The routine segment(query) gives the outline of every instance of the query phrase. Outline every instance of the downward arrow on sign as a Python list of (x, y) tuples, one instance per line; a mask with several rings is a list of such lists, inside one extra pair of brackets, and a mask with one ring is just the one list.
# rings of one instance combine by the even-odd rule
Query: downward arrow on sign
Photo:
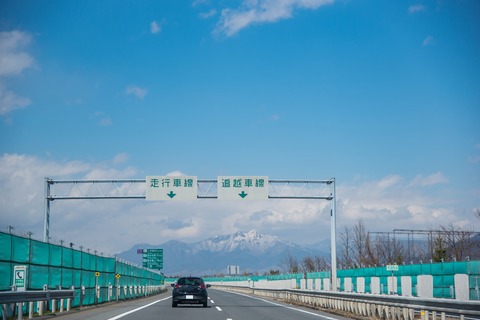
[(169, 191), (171, 192), (167, 194), (170, 198), (172, 198), (176, 196), (175, 192), (174, 194), (173, 191)]
[(241, 191), (243, 192), (238, 195), (242, 198), (242, 199), (246, 197), (248, 194), (243, 191)]

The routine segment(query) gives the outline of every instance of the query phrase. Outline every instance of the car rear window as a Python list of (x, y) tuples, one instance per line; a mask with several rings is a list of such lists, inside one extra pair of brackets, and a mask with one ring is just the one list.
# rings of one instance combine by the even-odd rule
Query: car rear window
[(180, 285), (201, 285), (203, 284), (203, 280), (201, 278), (185, 277), (187, 278), (182, 278), (178, 279), (177, 283)]

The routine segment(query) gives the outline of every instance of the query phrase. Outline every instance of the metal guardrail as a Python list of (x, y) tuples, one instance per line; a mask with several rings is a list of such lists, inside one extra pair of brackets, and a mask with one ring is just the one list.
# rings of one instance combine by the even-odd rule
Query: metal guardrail
[(44, 301), (56, 299), (73, 299), (75, 294), (75, 290), (49, 290), (45, 291), (6, 291), (0, 292), (0, 304), (16, 303), (25, 302), (40, 301)]
[[(119, 286), (115, 287), (111, 286), (107, 288), (103, 287), (90, 288), (88, 289), (83, 286), (76, 290), (72, 289), (58, 290), (17, 291), (0, 291), (0, 319), (6, 320), (17, 314), (19, 319), (23, 319), (24, 314), (28, 314), (29, 319), (33, 318), (34, 311), (37, 310), (40, 316), (51, 310), (52, 313), (70, 311), (74, 298), (79, 298), (79, 307), (82, 308), (84, 304), (84, 298), (88, 296), (95, 298), (90, 300), (89, 305), (117, 300), (134, 299), (167, 291), (166, 285), (159, 285), (157, 286)], [(101, 296), (105, 297), (104, 301), (98, 302)], [(46, 302), (52, 301), (52, 304)], [(27, 302), (26, 309), (24, 307)], [(49, 304), (51, 308), (49, 311)]]
[[(23, 305), (28, 302), (28, 317), (29, 319), (33, 318), (33, 308), (34, 302), (40, 303), (39, 308), (39, 315), (43, 315), (44, 308), (48, 301), (60, 301), (60, 312), (64, 312), (64, 305), (63, 303), (66, 298), (67, 302), (67, 311), (70, 311), (71, 303), (75, 296), (75, 290), (55, 290), (21, 291), (0, 291), (0, 298), (1, 312), (3, 320), (15, 314), (15, 310), (17, 310), (18, 320), (23, 319)], [(52, 311), (56, 311), (56, 304), (52, 304)]]
[(232, 291), (238, 291), (271, 298), (282, 299), (295, 303), (330, 309), (335, 309), (373, 318), (398, 319), (415, 319), (414, 313), (420, 313), (422, 319), (428, 319), (428, 314), (436, 314), (453, 316), (462, 319), (466, 317), (476, 319), (480, 319), (480, 302), (476, 301), (464, 301), (444, 299), (421, 298), (415, 297), (393, 296), (380, 295), (322, 291), (313, 291), (289, 289), (269, 289), (222, 285), (213, 285), (214, 288)]

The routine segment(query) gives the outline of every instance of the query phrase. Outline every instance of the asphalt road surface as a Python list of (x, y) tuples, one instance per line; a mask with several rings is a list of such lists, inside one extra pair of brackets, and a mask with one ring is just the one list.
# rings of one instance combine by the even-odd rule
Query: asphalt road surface
[(136, 320), (140, 319), (185, 320), (207, 320), (279, 320), (342, 320), (347, 318), (341, 317), (310, 309), (248, 295), (209, 289), (209, 299), (207, 309), (200, 305), (180, 305), (176, 308), (171, 307), (171, 291), (155, 296), (137, 300), (104, 304), (97, 307), (90, 307), (63, 315), (57, 314), (57, 318), (63, 320)]

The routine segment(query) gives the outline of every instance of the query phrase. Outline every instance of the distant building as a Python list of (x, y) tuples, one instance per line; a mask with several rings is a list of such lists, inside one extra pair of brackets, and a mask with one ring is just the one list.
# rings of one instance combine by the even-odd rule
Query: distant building
[(240, 274), (240, 270), (239, 266), (227, 266), (227, 274), (231, 276), (235, 275), (239, 275)]

